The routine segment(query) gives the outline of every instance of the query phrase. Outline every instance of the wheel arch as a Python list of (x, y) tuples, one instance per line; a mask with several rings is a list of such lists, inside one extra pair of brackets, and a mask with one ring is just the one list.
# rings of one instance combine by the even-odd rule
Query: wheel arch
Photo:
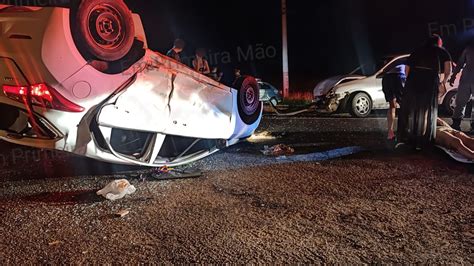
[(366, 94), (369, 98), (371, 100), (372, 108), (373, 110), (373, 99), (370, 94), (365, 91), (360, 89), (357, 89), (350, 92), (350, 93), (348, 92), (347, 96), (343, 99), (344, 103), (343, 108), (344, 108), (343, 110), (350, 113), (352, 106), (351, 107), (352, 101), (357, 94), (362, 93)]

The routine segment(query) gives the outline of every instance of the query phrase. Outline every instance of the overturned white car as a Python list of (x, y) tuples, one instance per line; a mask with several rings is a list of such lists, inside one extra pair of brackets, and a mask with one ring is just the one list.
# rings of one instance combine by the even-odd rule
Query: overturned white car
[(243, 77), (230, 88), (196, 72), (186, 66), (147, 49), (145, 34), (139, 16), (132, 13), (121, 0), (84, 0), (72, 2), (62, 7), (48, 5), (41, 7), (0, 5), (0, 106), (0, 139), (13, 143), (33, 147), (61, 150), (111, 163), (150, 166), (175, 166), (189, 163), (207, 156), (252, 135), (260, 123), (263, 106), (259, 99), (259, 86), (253, 77)]

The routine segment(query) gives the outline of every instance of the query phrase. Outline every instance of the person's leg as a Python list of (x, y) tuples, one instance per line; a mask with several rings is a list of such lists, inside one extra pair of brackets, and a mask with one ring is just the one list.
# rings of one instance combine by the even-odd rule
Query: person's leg
[(461, 130), (460, 126), (461, 122), (464, 117), (465, 108), (471, 97), (471, 90), (470, 86), (466, 86), (462, 84), (460, 84), (457, 94), (456, 99), (456, 105), (453, 116), (453, 123), (452, 127), (456, 130)]
[[(465, 117), (470, 119), (471, 121), (471, 130), (470, 134), (474, 134), (474, 119), (473, 104), (473, 100), (469, 101), (466, 107), (465, 112)], [(472, 94), (473, 96), (474, 94), (474, 93)]]
[(430, 122), (428, 120), (429, 114), (428, 116), (429, 110), (426, 109), (428, 108), (419, 107), (416, 113), (416, 127), (417, 125), (416, 132), (416, 136), (415, 149), (418, 150), (422, 150), (426, 143), (428, 143), (427, 139), (429, 139), (429, 136), (427, 136), (428, 132), (428, 126), (430, 126)]
[(388, 139), (391, 140), (395, 139), (396, 136), (394, 131), (396, 114), (397, 103), (396, 99), (394, 99), (389, 102), (390, 105), (387, 116), (388, 126)]
[(398, 118), (397, 129), (397, 140), (398, 144), (406, 144), (408, 141), (408, 131), (407, 127), (409, 126), (409, 122), (410, 106), (412, 101), (411, 98), (413, 91), (413, 74), (411, 74), (406, 80), (402, 89), (401, 97), (401, 101), (398, 102), (400, 106)]
[(407, 139), (407, 129), (408, 123), (409, 109), (406, 98), (404, 96), (404, 99), (402, 103), (401, 103), (398, 120), (397, 131), (397, 141), (400, 143), (406, 143)]
[(471, 137), (462, 132), (456, 131), (457, 132), (452, 132), (452, 136), (453, 135), (461, 140), (469, 149), (474, 150), (474, 138)]
[(474, 160), (474, 151), (470, 149), (465, 145), (461, 139), (455, 136), (448, 132), (443, 131), (439, 131), (438, 130), (437, 135), (436, 143), (441, 146), (454, 151), (465, 157), (470, 160)]
[(394, 85), (396, 80), (394, 79), (396, 75), (390, 74), (386, 74), (383, 78), (382, 82), (382, 86), (383, 92), (385, 96), (386, 101), (389, 103), (389, 107), (387, 115), (388, 129), (388, 139), (391, 140), (395, 138), (394, 130), (394, 126), (396, 107), (396, 98), (395, 89), (396, 89)]

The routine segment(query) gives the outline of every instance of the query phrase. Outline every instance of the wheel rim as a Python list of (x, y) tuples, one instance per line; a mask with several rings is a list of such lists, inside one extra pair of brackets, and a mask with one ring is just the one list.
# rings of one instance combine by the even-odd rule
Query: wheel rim
[(356, 102), (355, 106), (356, 110), (359, 114), (364, 115), (368, 114), (370, 111), (370, 100), (366, 97), (359, 97)]
[(258, 103), (255, 91), (253, 87), (250, 86), (245, 89), (245, 91), (242, 95), (243, 110), (245, 114), (249, 115), (253, 115), (257, 109), (258, 105)]
[(98, 5), (93, 8), (89, 16), (89, 31), (92, 37), (97, 44), (101, 47), (105, 49), (110, 50), (115, 48), (119, 46), (124, 42), (125, 36), (125, 29), (123, 25), (124, 24), (120, 14), (116, 9), (109, 5)]

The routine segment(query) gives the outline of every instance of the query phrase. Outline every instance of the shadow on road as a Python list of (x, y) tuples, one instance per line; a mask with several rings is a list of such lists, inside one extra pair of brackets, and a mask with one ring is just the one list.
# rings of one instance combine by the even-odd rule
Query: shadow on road
[(42, 193), (34, 195), (27, 196), (19, 198), (18, 200), (23, 202), (40, 203), (44, 203), (50, 205), (60, 205), (58, 206), (67, 205), (90, 204), (100, 202), (105, 200), (98, 196), (95, 190), (86, 190), (84, 191), (60, 192), (54, 192)]
[(19, 146), (0, 141), (0, 181), (28, 180), (45, 179), (54, 179), (70, 177), (93, 176), (98, 176), (117, 175), (124, 172), (143, 170), (144, 168), (140, 167), (117, 165), (105, 163), (90, 159), (73, 155), (65, 152), (56, 151), (42, 150)]

